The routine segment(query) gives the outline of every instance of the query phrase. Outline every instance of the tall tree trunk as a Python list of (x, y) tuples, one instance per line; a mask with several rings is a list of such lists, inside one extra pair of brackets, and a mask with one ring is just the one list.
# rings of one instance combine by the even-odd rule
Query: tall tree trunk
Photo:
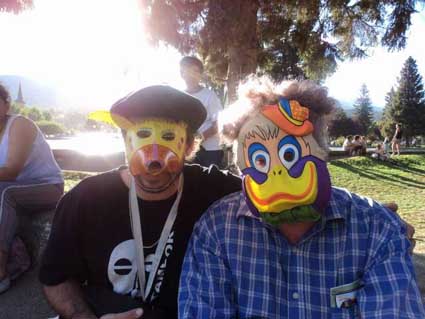
[(257, 66), (258, 47), (257, 22), (257, 15), (259, 8), (258, 0), (234, 0), (234, 5), (238, 5), (240, 13), (239, 16), (234, 18), (234, 25), (231, 31), (233, 40), (228, 46), (229, 61), (227, 79), (227, 84), (228, 102), (231, 103), (235, 101), (237, 97), (237, 89), (240, 82), (250, 74), (255, 74)]

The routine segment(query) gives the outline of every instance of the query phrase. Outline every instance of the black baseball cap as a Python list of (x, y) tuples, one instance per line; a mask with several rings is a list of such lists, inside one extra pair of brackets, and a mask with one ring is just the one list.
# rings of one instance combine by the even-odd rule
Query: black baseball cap
[(155, 85), (143, 88), (130, 94), (114, 103), (110, 110), (113, 119), (115, 114), (127, 119), (162, 118), (185, 122), (193, 131), (197, 131), (206, 119), (207, 113), (205, 108), (201, 102), (196, 98), (184, 92), (167, 85)]

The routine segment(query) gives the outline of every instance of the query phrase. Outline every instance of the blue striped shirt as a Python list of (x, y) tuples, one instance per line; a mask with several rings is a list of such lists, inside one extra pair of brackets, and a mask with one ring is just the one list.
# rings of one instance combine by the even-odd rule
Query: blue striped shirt
[[(331, 200), (323, 217), (302, 238), (296, 245), (290, 245), (277, 229), (264, 223), (249, 211), (242, 193), (234, 193), (213, 204), (196, 224), (184, 261), (179, 294), (179, 318), (300, 318), (311, 319), (340, 318), (416, 318), (425, 318), (425, 314), (409, 252), (410, 243), (407, 239), (405, 226), (397, 215), (373, 201), (334, 187)], [(353, 307), (343, 308), (331, 307), (331, 288), (351, 283), (360, 280), (362, 286), (356, 290), (357, 303)]]

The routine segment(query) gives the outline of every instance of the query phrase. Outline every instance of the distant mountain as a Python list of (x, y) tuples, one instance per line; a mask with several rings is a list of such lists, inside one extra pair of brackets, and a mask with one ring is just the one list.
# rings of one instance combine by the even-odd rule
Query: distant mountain
[[(374, 119), (376, 121), (380, 120), (382, 116), (383, 110), (382, 108), (374, 107), (372, 107), (373, 111)], [(351, 117), (354, 113), (355, 108), (344, 108), (345, 113), (346, 111), (347, 116)]]
[[(353, 103), (352, 102), (342, 101), (338, 101), (340, 106), (343, 108), (347, 115), (347, 116), (351, 117), (354, 113)], [(374, 106), (372, 107), (374, 115), (374, 120), (380, 120), (382, 116), (383, 110), (383, 108), (381, 107)]]
[(22, 91), (23, 97), (25, 104), (31, 106), (35, 106), (45, 108), (52, 108), (59, 107), (60, 103), (59, 98), (57, 92), (53, 89), (47, 86), (40, 83), (24, 77), (12, 75), (0, 75), (0, 82), (6, 86), (10, 93), (13, 101), (16, 100), (18, 94), (19, 84), (21, 84)]

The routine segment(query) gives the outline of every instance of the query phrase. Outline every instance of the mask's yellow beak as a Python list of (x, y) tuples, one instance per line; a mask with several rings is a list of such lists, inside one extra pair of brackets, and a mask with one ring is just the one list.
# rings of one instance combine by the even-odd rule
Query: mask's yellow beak
[(247, 194), (260, 213), (279, 213), (283, 211), (291, 209), (298, 206), (303, 206), (312, 204), (316, 200), (318, 189), (318, 180), (316, 168), (313, 162), (307, 161), (302, 173), (298, 178), (294, 178), (289, 175), (287, 169), (282, 165), (276, 166), (269, 171), (266, 182), (258, 185), (248, 174), (244, 181)]

